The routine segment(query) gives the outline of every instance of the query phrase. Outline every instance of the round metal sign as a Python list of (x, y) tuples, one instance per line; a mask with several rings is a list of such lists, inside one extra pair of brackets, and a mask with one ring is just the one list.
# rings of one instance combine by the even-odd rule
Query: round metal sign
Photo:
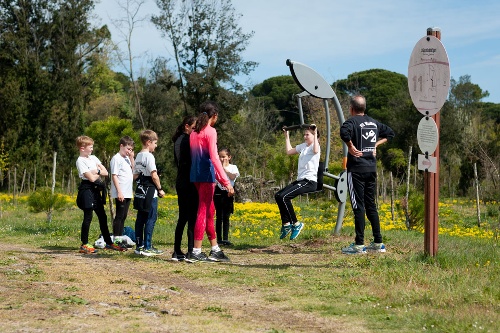
[(450, 84), (450, 70), (448, 58), (445, 48), (439, 39), (433, 36), (425, 36), (417, 42), (412, 52), (408, 67), (408, 86), (412, 101), (418, 111), (424, 115), (433, 115), (439, 112), (445, 102), (448, 95)]
[(300, 87), (311, 95), (315, 97), (324, 99), (333, 98), (335, 94), (331, 86), (326, 82), (322, 76), (311, 68), (303, 64), (298, 62), (292, 61), (289, 59), (285, 62), (290, 68), (291, 73), (295, 81), (298, 85)]
[(428, 153), (428, 155), (432, 155), (438, 146), (439, 136), (437, 125), (432, 117), (423, 117), (419, 123), (417, 130), (417, 137), (418, 145), (423, 154)]

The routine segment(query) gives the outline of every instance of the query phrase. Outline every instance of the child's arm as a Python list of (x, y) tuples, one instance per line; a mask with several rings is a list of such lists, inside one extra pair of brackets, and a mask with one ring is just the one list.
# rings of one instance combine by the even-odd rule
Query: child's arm
[(311, 124), (311, 127), (314, 126), (314, 139), (313, 150), (314, 154), (316, 154), (320, 152), (320, 147), (317, 135), (317, 128), (315, 124)]
[(109, 175), (107, 169), (101, 164), (97, 164), (98, 171), (101, 171), (99, 172), (98, 172), (100, 176), (107, 176)]
[(285, 134), (285, 138), (286, 152), (287, 155), (293, 155), (298, 153), (296, 149), (297, 148), (292, 148), (291, 144), (290, 143), (289, 132), (286, 130), (284, 130)]
[(112, 174), (112, 180), (114, 184), (117, 191), (117, 198), (121, 203), (124, 199), (124, 196), (121, 190), (121, 188), (119, 182), (118, 175), (114, 174)]
[(155, 185), (158, 192), (158, 195), (161, 199), (165, 194), (165, 193), (162, 188), (158, 174), (156, 170), (155, 170), (151, 172), (151, 176), (152, 180)]

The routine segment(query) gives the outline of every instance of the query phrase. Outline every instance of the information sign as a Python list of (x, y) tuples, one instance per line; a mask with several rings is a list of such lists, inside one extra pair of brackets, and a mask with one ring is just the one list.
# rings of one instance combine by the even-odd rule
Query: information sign
[(408, 86), (412, 101), (418, 111), (424, 115), (433, 115), (439, 112), (447, 98), (450, 85), (450, 68), (447, 54), (443, 45), (439, 39), (433, 36), (425, 36), (417, 42), (412, 52), (408, 67)]

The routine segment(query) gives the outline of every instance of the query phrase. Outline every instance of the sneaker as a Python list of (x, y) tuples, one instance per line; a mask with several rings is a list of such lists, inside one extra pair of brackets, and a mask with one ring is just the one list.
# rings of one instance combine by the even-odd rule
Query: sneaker
[(208, 262), (210, 261), (206, 255), (206, 254), (202, 252), (198, 254), (191, 253), (189, 254), (187, 259), (185, 261), (190, 260), (190, 262), (194, 262), (199, 261), (204, 262)]
[(137, 247), (134, 252), (134, 253), (138, 255), (142, 255), (143, 250), (144, 252), (144, 247)]
[(208, 260), (219, 262), (229, 262), (230, 260), (223, 252), (222, 250), (216, 251), (211, 250), (209, 255)]
[(90, 244), (84, 244), (83, 246), (82, 244), (79, 250), (79, 253), (88, 254), (92, 254), (97, 253), (97, 250)]
[(152, 251), (158, 255), (162, 255), (164, 252), (165, 251), (156, 248), (152, 246), (151, 248), (151, 252)]
[(106, 244), (105, 249), (109, 250), (113, 250), (122, 252), (127, 251), (127, 249), (126, 247), (122, 247), (117, 245), (113, 243), (114, 244)]
[(287, 225), (282, 225), (281, 229), (280, 238), (280, 239), (284, 239), (292, 230), (292, 228), (291, 224)]
[(171, 260), (174, 261), (184, 261), (186, 259), (186, 255), (184, 253), (180, 252), (173, 251)]
[(156, 250), (150, 249), (142, 249), (140, 254), (143, 256), (149, 257), (156, 256), (161, 255), (155, 251)]
[(292, 225), (291, 228), (292, 229), (291, 232), (290, 240), (293, 240), (298, 237), (298, 236), (303, 228), (304, 224), (301, 222), (300, 221), (298, 225)]
[(384, 243), (376, 243), (372, 242), (366, 247), (366, 251), (371, 252), (386, 252), (386, 248)]
[(366, 253), (366, 247), (363, 245), (357, 245), (354, 243), (353, 243), (348, 246), (349, 247), (342, 248), (342, 253), (345, 254), (362, 254)]

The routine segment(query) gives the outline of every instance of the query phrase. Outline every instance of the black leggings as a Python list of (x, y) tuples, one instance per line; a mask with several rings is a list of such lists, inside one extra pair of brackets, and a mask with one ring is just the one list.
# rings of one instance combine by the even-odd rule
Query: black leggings
[(217, 242), (221, 244), (221, 241), (228, 241), (229, 230), (230, 226), (230, 216), (234, 211), (234, 197), (228, 195), (228, 191), (222, 190), (216, 185), (214, 193), (214, 203), (216, 211), (216, 226)]
[(112, 244), (112, 240), (111, 240), (109, 231), (107, 223), (107, 216), (105, 211), (104, 206), (99, 200), (95, 200), (94, 203), (93, 208), (83, 210), (84, 214), (81, 230), (81, 240), (82, 244), (87, 244), (88, 242), (90, 225), (93, 217), (93, 212), (95, 212), (98, 218), (99, 222), (100, 230), (106, 244)]
[(194, 230), (197, 218), (198, 204), (198, 192), (194, 184), (190, 182), (188, 183), (176, 183), (176, 189), (178, 197), (179, 216), (175, 231), (174, 251), (178, 253), (182, 252), (181, 247), (183, 234), (186, 224), (188, 224), (187, 232), (188, 244), (188, 252), (192, 252), (194, 245)]
[(313, 181), (306, 179), (301, 179), (293, 182), (284, 188), (279, 191), (275, 194), (275, 199), (278, 205), (280, 212), (282, 224), (289, 223), (293, 223), (297, 222), (297, 219), (291, 200), (297, 196), (303, 194), (316, 191), (317, 187), (317, 183)]

